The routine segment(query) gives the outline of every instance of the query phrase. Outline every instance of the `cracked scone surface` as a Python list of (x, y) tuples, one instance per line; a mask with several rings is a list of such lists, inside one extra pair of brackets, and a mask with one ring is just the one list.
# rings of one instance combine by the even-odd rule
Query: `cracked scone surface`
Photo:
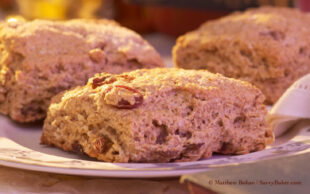
[(3, 23), (0, 26), (0, 58), (1, 62), (0, 77), (0, 112), (8, 115), (14, 120), (21, 122), (26, 122), (33, 121), (44, 118), (52, 96), (62, 91), (78, 85), (84, 85), (90, 77), (97, 73), (105, 72), (118, 73), (129, 71), (140, 68), (163, 67), (163, 62), (159, 55), (141, 36), (130, 30), (120, 26), (115, 22), (107, 20), (74, 20), (63, 22), (56, 22), (39, 20), (35, 20), (30, 22), (22, 22), (22, 21)]
[(206, 69), (212, 72), (218, 72), (228, 77), (232, 77), (251, 82), (259, 88), (263, 92), (266, 97), (266, 103), (271, 104), (275, 103), (288, 87), (295, 81), (302, 76), (310, 72), (310, 15), (291, 8), (282, 8), (264, 7), (250, 10), (240, 13), (235, 13), (217, 20), (207, 22), (198, 29), (179, 37), (173, 51), (174, 61), (177, 67), (181, 67), (187, 69)]
[(80, 86), (57, 95), (52, 100), (44, 125), (41, 139), (42, 143), (58, 147), (64, 150), (86, 154), (99, 160), (110, 162), (160, 162), (191, 161), (211, 157), (212, 153), (235, 154), (243, 154), (264, 149), (266, 145), (273, 141), (273, 132), (266, 122), (265, 118), (267, 111), (263, 104), (264, 96), (259, 90), (248, 83), (225, 77), (219, 74), (213, 74), (203, 70), (186, 70), (174, 68), (156, 68), (151, 70), (143, 69), (121, 74), (113, 74), (103, 73), (91, 78), (85, 86)]

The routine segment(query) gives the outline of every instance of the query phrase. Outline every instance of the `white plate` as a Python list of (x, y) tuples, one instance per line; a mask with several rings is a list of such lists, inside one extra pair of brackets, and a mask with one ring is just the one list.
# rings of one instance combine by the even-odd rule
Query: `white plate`
[(214, 168), (228, 165), (245, 163), (250, 162), (273, 158), (284, 157), (289, 155), (305, 153), (310, 151), (310, 121), (305, 121), (297, 125), (287, 133), (277, 139), (275, 143), (262, 151), (236, 156), (230, 156), (216, 155), (211, 158), (194, 162), (172, 163), (132, 163), (128, 164), (120, 163), (107, 163), (94, 160), (87, 157), (83, 157), (54, 148), (39, 144), (41, 132), (41, 124), (31, 125), (23, 125), (12, 122), (6, 117), (0, 115), (0, 164), (6, 166), (24, 169), (48, 172), (77, 175), (111, 177), (168, 177), (210, 170)]

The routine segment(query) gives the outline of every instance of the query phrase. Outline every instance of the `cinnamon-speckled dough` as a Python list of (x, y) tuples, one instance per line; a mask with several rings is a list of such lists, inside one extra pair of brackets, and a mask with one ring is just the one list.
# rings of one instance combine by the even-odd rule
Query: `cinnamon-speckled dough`
[(105, 73), (99, 74), (89, 80), (87, 86), (80, 86), (57, 95), (52, 100), (44, 125), (41, 139), (42, 143), (58, 147), (64, 150), (86, 154), (97, 159), (109, 162), (158, 162), (191, 161), (210, 157), (214, 152), (226, 154), (243, 154), (264, 149), (267, 144), (273, 142), (273, 132), (266, 122), (265, 118), (267, 111), (263, 104), (264, 96), (258, 89), (248, 83), (225, 77), (219, 74), (213, 74), (203, 70), (186, 70), (174, 68), (157, 68), (149, 70), (143, 69), (121, 74), (111, 74)]
[(263, 7), (249, 10), (241, 13), (236, 13), (213, 21), (209, 21), (204, 24), (198, 29), (179, 37), (173, 51), (174, 62), (177, 67), (188, 69), (206, 69), (212, 72), (217, 72), (227, 76), (251, 82), (259, 88), (266, 95), (266, 104), (273, 104), (295, 80), (310, 72), (310, 15), (291, 8), (285, 8)]
[(90, 77), (97, 73), (106, 72), (117, 73), (142, 68), (163, 67), (163, 62), (157, 52), (144, 40), (139, 35), (132, 31), (120, 26), (116, 22), (105, 20), (74, 20), (63, 22), (57, 22), (38, 20), (27, 22), (22, 21), (4, 22), (0, 25), (0, 59), (1, 63), (0, 72), (0, 112), (8, 115), (14, 120), (21, 122), (26, 122), (33, 121), (44, 118), (52, 96), (62, 91), (78, 85), (84, 85)]

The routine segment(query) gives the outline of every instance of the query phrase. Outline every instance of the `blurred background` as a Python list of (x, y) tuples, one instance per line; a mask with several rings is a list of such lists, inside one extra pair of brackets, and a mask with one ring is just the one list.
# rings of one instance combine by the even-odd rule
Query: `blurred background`
[(42, 19), (61, 20), (76, 18), (105, 18), (114, 19), (123, 25), (143, 34), (158, 32), (172, 36), (177, 36), (194, 29), (207, 20), (214, 19), (225, 15), (233, 11), (242, 10), (252, 7), (266, 5), (296, 7), (307, 12), (310, 8), (310, 4), (309, 0), (0, 0), (0, 17), (3, 19), (20, 15), (29, 20), (38, 18)]
[(197, 28), (205, 21), (221, 17), (235, 11), (241, 11), (251, 7), (255, 7), (268, 5), (275, 6), (295, 7), (304, 11), (310, 11), (310, 0), (0, 0), (0, 19), (19, 19), (24, 18), (28, 20), (38, 19), (63, 20), (75, 18), (104, 18), (113, 19), (117, 21), (122, 25), (127, 27), (139, 33), (153, 45), (160, 53), (166, 62), (167, 66), (172, 66), (171, 54), (171, 50), (175, 42), (176, 37), (187, 32)]

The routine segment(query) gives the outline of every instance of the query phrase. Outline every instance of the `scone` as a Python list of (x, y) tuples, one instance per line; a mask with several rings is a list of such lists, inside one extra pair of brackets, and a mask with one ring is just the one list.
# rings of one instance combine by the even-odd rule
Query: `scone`
[(179, 37), (173, 51), (173, 55), (175, 66), (187, 69), (206, 69), (212, 72), (217, 72), (227, 76), (251, 82), (259, 88), (266, 95), (266, 104), (273, 104), (295, 80), (310, 72), (310, 15), (291, 8), (284, 8), (262, 7), (264, 8), (250, 9), (242, 13), (235, 13), (217, 20), (207, 22), (198, 29)]
[(267, 144), (273, 142), (273, 131), (266, 123), (265, 118), (267, 111), (263, 104), (264, 96), (259, 90), (248, 83), (225, 77), (219, 74), (213, 74), (203, 70), (186, 70), (174, 68), (156, 68), (151, 70), (143, 69), (121, 74), (111, 74), (105, 73), (99, 74), (89, 80), (86, 86), (80, 86), (57, 95), (52, 100), (44, 125), (41, 143), (58, 147), (64, 150), (82, 153), (106, 162), (158, 162), (191, 161), (210, 157), (213, 152), (227, 154), (243, 154), (264, 149)]
[(11, 22), (5, 22), (0, 25), (0, 59), (1, 63), (0, 76), (0, 112), (10, 116), (13, 120), (21, 122), (29, 122), (44, 118), (52, 96), (62, 91), (78, 85), (84, 85), (90, 77), (94, 76), (95, 73), (107, 72), (116, 73), (142, 68), (163, 67), (163, 62), (159, 55), (141, 36), (130, 30), (120, 26), (116, 22), (105, 20), (75, 20), (63, 22), (57, 22), (38, 20), (28, 22), (19, 21)]

